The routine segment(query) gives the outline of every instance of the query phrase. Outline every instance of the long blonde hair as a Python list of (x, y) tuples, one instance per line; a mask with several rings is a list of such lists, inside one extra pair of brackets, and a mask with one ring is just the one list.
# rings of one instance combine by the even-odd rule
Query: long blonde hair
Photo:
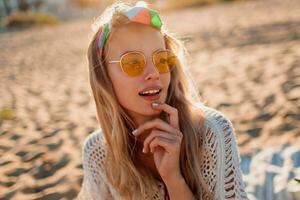
[[(154, 195), (155, 187), (155, 180), (148, 169), (138, 168), (134, 162), (134, 154), (135, 140), (130, 132), (135, 128), (133, 121), (126, 112), (119, 104), (106, 68), (105, 58), (99, 56), (97, 43), (99, 32), (102, 31), (103, 24), (109, 22), (114, 29), (121, 24), (128, 23), (128, 19), (121, 12), (131, 7), (132, 5), (120, 2), (116, 2), (105, 9), (101, 16), (96, 21), (96, 30), (88, 49), (89, 73), (89, 79), (97, 111), (97, 117), (103, 132), (107, 147), (107, 156), (105, 162), (105, 172), (109, 181), (124, 199), (131, 200), (138, 200), (145, 199), (145, 196)], [(194, 195), (203, 199), (213, 199), (213, 196), (202, 176), (200, 168), (203, 158), (202, 139), (204, 120), (204, 113), (198, 108), (194, 104), (200, 100), (191, 79), (189, 73), (183, 66), (188, 66), (185, 59), (187, 52), (182, 42), (170, 33), (162, 26), (160, 30), (165, 39), (166, 48), (174, 52), (177, 56), (179, 60), (178, 66), (171, 72), (171, 79), (167, 97), (166, 103), (173, 107), (177, 108), (179, 114), (179, 123), (180, 129), (183, 134), (180, 156), (180, 166), (183, 177)], [(105, 45), (105, 50), (108, 49), (110, 34)], [(166, 114), (162, 114), (162, 119), (167, 120)]]

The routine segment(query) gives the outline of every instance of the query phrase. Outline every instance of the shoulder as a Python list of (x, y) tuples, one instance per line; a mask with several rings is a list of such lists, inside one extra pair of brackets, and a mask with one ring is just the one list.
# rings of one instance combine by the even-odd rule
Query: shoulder
[(201, 136), (199, 136), (203, 138), (202, 143), (207, 150), (213, 154), (217, 154), (228, 153), (227, 151), (236, 147), (237, 143), (236, 144), (236, 139), (235, 130), (232, 123), (228, 117), (223, 113), (215, 109), (205, 105), (201, 103), (197, 103), (196, 106), (199, 108), (204, 112), (205, 116), (205, 121), (203, 127), (202, 126)]
[(203, 135), (204, 158), (202, 169), (203, 174), (206, 181), (209, 184), (212, 191), (214, 190), (217, 199), (225, 199), (225, 196), (232, 196), (233, 192), (237, 197), (237, 199), (247, 199), (247, 198), (243, 189), (244, 187), (242, 180), (242, 175), (240, 169), (240, 157), (237, 145), (236, 140), (235, 132), (232, 124), (228, 117), (221, 112), (217, 110), (204, 105), (200, 103), (196, 104), (205, 114), (205, 122)]
[(103, 133), (101, 129), (97, 129), (86, 137), (83, 143), (82, 150), (82, 160), (84, 175), (82, 186), (82, 188), (79, 194), (77, 199), (112, 199), (111, 195), (109, 182), (105, 174), (104, 167), (104, 163), (106, 156), (106, 145)]
[(204, 127), (206, 130), (210, 130), (216, 134), (224, 134), (224, 132), (231, 133), (235, 130), (234, 129), (232, 123), (228, 117), (223, 113), (211, 107), (207, 106), (200, 102), (195, 105), (195, 106), (202, 110), (204, 112), (205, 116), (205, 120)]
[(106, 158), (106, 153), (105, 142), (103, 133), (101, 129), (97, 129), (99, 130), (96, 130), (86, 137), (83, 143), (82, 150), (82, 156), (83, 162), (84, 164), (90, 166), (88, 167), (94, 166), (103, 167), (105, 156)]
[(98, 129), (94, 131), (88, 135), (85, 139), (83, 143), (83, 150), (88, 150), (94, 148), (95, 148), (95, 146), (101, 143), (103, 139), (103, 134), (101, 129)]

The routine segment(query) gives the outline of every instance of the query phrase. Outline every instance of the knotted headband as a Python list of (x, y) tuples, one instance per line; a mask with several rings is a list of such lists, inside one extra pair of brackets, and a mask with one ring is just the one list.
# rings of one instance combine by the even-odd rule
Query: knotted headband
[[(161, 27), (162, 23), (160, 18), (157, 12), (147, 7), (139, 6), (141, 5), (137, 4), (136, 5), (128, 10), (124, 13), (125, 15), (130, 21), (139, 23), (156, 27)], [(102, 29), (99, 33), (98, 41), (98, 45), (100, 57), (102, 56), (104, 46), (107, 38), (111, 29), (111, 25), (109, 23), (105, 23)]]

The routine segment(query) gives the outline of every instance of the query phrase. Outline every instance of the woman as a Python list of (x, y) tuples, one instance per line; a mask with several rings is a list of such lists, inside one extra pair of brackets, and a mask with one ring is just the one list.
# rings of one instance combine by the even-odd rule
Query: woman
[(143, 2), (139, 2), (134, 6), (123, 3), (116, 3), (107, 8), (101, 16), (97, 30), (89, 46), (88, 53), (90, 82), (97, 110), (97, 115), (101, 128), (90, 135), (85, 141), (83, 147), (83, 163), (84, 175), (82, 187), (77, 199), (126, 199), (130, 200), (153, 199), (191, 200), (196, 199), (247, 199), (239, 163), (239, 157), (232, 125), (230, 121), (221, 113), (200, 103), (189, 79), (185, 78), (189, 75), (185, 68), (184, 56), (186, 51), (182, 43), (165, 30), (157, 12), (151, 9)]

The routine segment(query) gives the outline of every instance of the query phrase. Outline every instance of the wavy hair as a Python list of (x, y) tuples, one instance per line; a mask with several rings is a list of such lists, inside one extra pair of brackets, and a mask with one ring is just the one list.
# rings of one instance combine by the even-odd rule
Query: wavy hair
[[(95, 32), (89, 45), (87, 56), (89, 64), (89, 80), (93, 96), (96, 106), (97, 118), (103, 132), (107, 147), (107, 155), (105, 161), (104, 170), (109, 181), (124, 199), (129, 200), (139, 200), (154, 196), (155, 186), (155, 180), (148, 169), (140, 166), (135, 162), (135, 149), (136, 139), (131, 133), (135, 126), (134, 122), (124, 109), (119, 104), (108, 74), (105, 56), (109, 49), (109, 39), (112, 37), (114, 29), (123, 24), (129, 23), (129, 19), (121, 12), (133, 6), (127, 3), (117, 2), (108, 6), (94, 24)], [(201, 164), (203, 160), (203, 156), (202, 140), (204, 121), (205, 120), (203, 111), (195, 106), (199, 99), (196, 88), (187, 69), (188, 64), (184, 58), (188, 55), (182, 41), (178, 39), (169, 32), (162, 26), (159, 30), (164, 37), (166, 48), (172, 51), (178, 58), (178, 65), (171, 72), (171, 78), (166, 103), (173, 107), (177, 108), (179, 114), (179, 126), (183, 136), (180, 153), (180, 169), (185, 180), (194, 195), (203, 199), (214, 199), (212, 194), (201, 173)], [(104, 47), (104, 57), (99, 57), (99, 50), (97, 44), (98, 36), (103, 28), (103, 24), (108, 22), (113, 26)], [(164, 121), (168, 121), (167, 113), (162, 112), (161, 117)]]

